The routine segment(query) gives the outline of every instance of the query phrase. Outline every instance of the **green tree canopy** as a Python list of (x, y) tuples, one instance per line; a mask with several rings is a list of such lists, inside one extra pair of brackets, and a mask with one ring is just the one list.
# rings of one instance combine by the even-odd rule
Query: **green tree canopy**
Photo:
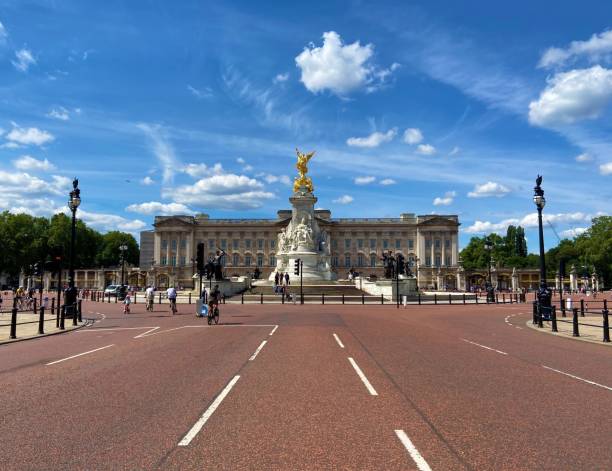
[(101, 266), (115, 266), (120, 264), (121, 258), (121, 252), (119, 247), (123, 245), (127, 246), (125, 253), (125, 262), (134, 265), (138, 265), (139, 261), (139, 250), (137, 242), (131, 234), (118, 231), (112, 231), (103, 235), (97, 257), (97, 263)]

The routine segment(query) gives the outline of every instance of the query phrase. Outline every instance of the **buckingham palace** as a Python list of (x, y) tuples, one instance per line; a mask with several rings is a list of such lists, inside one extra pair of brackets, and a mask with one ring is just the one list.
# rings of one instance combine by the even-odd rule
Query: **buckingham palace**
[[(330, 243), (331, 269), (338, 278), (345, 278), (348, 271), (352, 268), (366, 276), (383, 274), (382, 256), (385, 251), (401, 254), (414, 265), (420, 289), (437, 288), (441, 281), (448, 290), (455, 288), (458, 259), (458, 215), (416, 215), (412, 213), (405, 213), (396, 218), (333, 218), (329, 210), (315, 209), (315, 219), (319, 226), (329, 234)], [(264, 279), (277, 268), (278, 237), (291, 221), (291, 210), (278, 210), (276, 219), (214, 219), (205, 214), (193, 216), (156, 216), (153, 226), (155, 230), (141, 232), (141, 254), (140, 268), (154, 273), (155, 284), (160, 287), (174, 284), (186, 287), (193, 286), (195, 270), (195, 251), (198, 243), (203, 243), (207, 257), (211, 259), (217, 249), (225, 250), (224, 265), (225, 276), (235, 276), (253, 273), (256, 266)]]

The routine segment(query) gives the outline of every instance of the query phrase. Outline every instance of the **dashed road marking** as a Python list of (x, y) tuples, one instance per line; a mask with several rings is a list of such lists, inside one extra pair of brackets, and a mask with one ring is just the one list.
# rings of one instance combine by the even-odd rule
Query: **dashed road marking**
[(559, 373), (578, 380), (582, 381), (586, 383), (606, 389), (612, 391), (612, 387), (611, 387), (594, 382), (559, 370), (549, 367), (545, 365), (542, 365), (543, 368)]
[(343, 344), (336, 333), (333, 333), (333, 336), (340, 347), (344, 349), (345, 348)]
[(478, 346), (482, 348), (490, 350), (504, 355), (508, 355), (507, 353), (487, 346), (470, 341), (466, 339), (461, 338), (462, 341)]
[(47, 363), (46, 366), (52, 365), (69, 360), (75, 358), (88, 354), (108, 348), (114, 346), (114, 344), (110, 344), (112, 345), (109, 345), (92, 350), (78, 354), (67, 357), (62, 359)]
[(187, 446), (199, 432), (221, 403), (239, 379), (240, 375), (236, 375), (226, 386), (213, 402), (183, 438), (178, 444), (178, 446)]
[(253, 361), (267, 342), (268, 341), (264, 340), (257, 349), (254, 353), (249, 359), (249, 361)]
[(360, 368), (352, 357), (348, 357), (348, 359), (351, 364), (362, 381), (366, 387), (369, 393), (374, 396), (378, 396), (377, 392), (374, 388)]
[(269, 335), (270, 336), (272, 336), (277, 329), (278, 327), (278, 325), (276, 325), (272, 330)]
[(431, 468), (423, 457), (403, 430), (394, 430), (397, 436), (407, 450), (417, 466), (420, 471), (431, 471)]

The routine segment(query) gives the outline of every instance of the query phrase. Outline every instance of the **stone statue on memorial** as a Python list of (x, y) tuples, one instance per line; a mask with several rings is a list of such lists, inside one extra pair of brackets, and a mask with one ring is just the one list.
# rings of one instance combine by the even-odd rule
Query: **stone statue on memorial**
[(213, 260), (215, 281), (219, 281), (223, 280), (222, 269), (223, 264), (223, 260), (226, 254), (222, 249), (217, 249), (216, 254)]
[(315, 151), (305, 154), (301, 153), (296, 147), (296, 152), (298, 159), (296, 166), (300, 177), (296, 177), (294, 181), (294, 192), (297, 194), (301, 187), (305, 187), (309, 193), (312, 193), (314, 190), (313, 184), (311, 178), (306, 176), (308, 169), (307, 165), (309, 161), (314, 155)]

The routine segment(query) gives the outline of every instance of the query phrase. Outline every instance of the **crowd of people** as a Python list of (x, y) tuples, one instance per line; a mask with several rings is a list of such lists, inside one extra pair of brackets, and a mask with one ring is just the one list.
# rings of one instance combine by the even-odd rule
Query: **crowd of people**
[(293, 295), (290, 291), (290, 276), (288, 272), (276, 272), (274, 278), (274, 293), (281, 296), (285, 299), (289, 300), (293, 299)]

